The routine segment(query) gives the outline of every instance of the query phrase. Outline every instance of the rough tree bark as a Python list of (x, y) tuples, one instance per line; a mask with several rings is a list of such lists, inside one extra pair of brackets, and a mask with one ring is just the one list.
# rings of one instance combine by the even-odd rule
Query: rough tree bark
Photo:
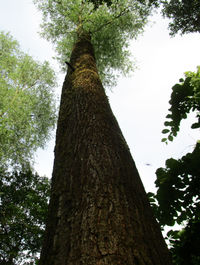
[(153, 217), (145, 192), (135, 165), (117, 122), (112, 112), (97, 71), (93, 49), (89, 37), (82, 35), (78, 40), (72, 52), (70, 64), (74, 67), (75, 72), (69, 67), (63, 86), (56, 139), (55, 157), (52, 181), (52, 187), (45, 241), (42, 249), (40, 261), (40, 265), (78, 265), (83, 264), (88, 265), (92, 264), (123, 265), (167, 265), (171, 264), (168, 251), (161, 234), (160, 229)]

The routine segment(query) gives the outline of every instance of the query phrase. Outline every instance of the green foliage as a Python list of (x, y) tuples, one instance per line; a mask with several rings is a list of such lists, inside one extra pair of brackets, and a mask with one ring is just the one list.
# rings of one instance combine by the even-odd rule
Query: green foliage
[(35, 261), (37, 255), (41, 247), (44, 230), (44, 225), (46, 220), (50, 188), (50, 184), (48, 179), (44, 177), (40, 177), (36, 174), (32, 173), (31, 170), (24, 170), (20, 172), (6, 172), (2, 170), (0, 172), (0, 228), (1, 232), (0, 239), (0, 264), (32, 264), (30, 263), (25, 263), (26, 260)]
[[(157, 177), (155, 183), (158, 189), (156, 194), (149, 193), (150, 202), (153, 208), (156, 217), (162, 227), (169, 226), (173, 226), (177, 224), (185, 226), (182, 230), (178, 231), (170, 230), (167, 235), (167, 238), (171, 246), (171, 251), (173, 256), (174, 264), (179, 265), (197, 265), (200, 261), (200, 169), (199, 165), (200, 157), (200, 142), (198, 141), (193, 151), (187, 154), (180, 159), (177, 160), (173, 158), (166, 160), (166, 167), (157, 169), (156, 173)], [(179, 84), (176, 84), (172, 89), (169, 112), (171, 113), (166, 116), (169, 120), (164, 123), (169, 129), (165, 129), (161, 132), (164, 134), (168, 134), (168, 138), (164, 138), (162, 142), (172, 141), (177, 134), (180, 128), (180, 124), (181, 120), (187, 118), (188, 113), (192, 112), (196, 112), (197, 121), (191, 125), (192, 129), (200, 128), (200, 67), (198, 67), (197, 72), (189, 72), (185, 73), (185, 79), (181, 79)]]
[(157, 213), (159, 221), (161, 225), (167, 225), (172, 226), (175, 222), (180, 224), (193, 218), (198, 219), (200, 218), (200, 169), (199, 165), (200, 151), (200, 145), (198, 142), (195, 148), (192, 153), (188, 153), (180, 159), (176, 160), (172, 158), (166, 161), (166, 168), (160, 168), (156, 171), (157, 179), (155, 183), (158, 188), (156, 198), (159, 204), (159, 213)]
[(199, 265), (200, 263), (200, 254), (199, 256), (200, 250), (200, 220), (190, 220), (186, 227), (180, 231), (169, 231), (168, 234), (169, 239), (172, 246), (171, 250), (174, 263), (174, 264), (181, 265)]
[(107, 6), (111, 6), (112, 2), (111, 0), (89, 0), (89, 2), (93, 3), (94, 7), (94, 9), (96, 9), (101, 5), (104, 3), (106, 3)]
[(94, 48), (99, 72), (104, 83), (107, 84), (112, 83), (117, 70), (125, 74), (127, 74), (132, 68), (132, 63), (129, 58), (129, 54), (128, 47), (130, 39), (135, 38), (142, 32), (151, 8), (148, 1), (131, 0), (123, 0), (101, 1), (97, 2), (85, 0), (35, 0), (34, 2), (43, 13), (42, 34), (43, 36), (55, 44), (59, 61), (63, 65), (66, 60), (69, 60), (73, 44), (81, 33), (86, 32), (90, 34)]
[(159, 1), (163, 3), (163, 9), (162, 11), (164, 15), (165, 16), (171, 19), (172, 21), (169, 25), (170, 30), (170, 34), (173, 35), (177, 34), (179, 31), (182, 35), (183, 34), (187, 33), (200, 32), (200, 1), (198, 0), (167, 0), (163, 1)]
[(185, 72), (185, 79), (180, 79), (180, 83), (173, 86), (172, 91), (171, 98), (169, 102), (171, 106), (169, 110), (170, 112), (166, 117), (168, 120), (163, 124), (170, 129), (165, 129), (161, 132), (164, 134), (168, 134), (168, 138), (163, 138), (162, 142), (163, 141), (167, 143), (167, 140), (172, 141), (177, 134), (180, 128), (180, 124), (182, 120), (187, 118), (187, 115), (191, 112), (196, 112), (197, 121), (191, 125), (192, 129), (200, 128), (200, 67), (197, 67), (197, 72)]
[(17, 165), (25, 163), (31, 159), (34, 151), (39, 147), (43, 147), (50, 136), (50, 131), (54, 128), (56, 117), (55, 96), (53, 92), (53, 87), (55, 87), (55, 75), (48, 62), (40, 63), (35, 61), (28, 55), (21, 51), (18, 42), (11, 37), (9, 33), (0, 32), (0, 118), (0, 165), (8, 166), (8, 164)]
[(152, 207), (153, 207), (154, 213), (162, 228), (166, 226), (173, 226), (176, 224), (183, 225), (186, 227), (179, 231), (170, 230), (167, 235), (167, 239), (170, 243), (174, 264), (179, 265), (195, 265), (199, 264), (200, 258), (200, 183), (200, 170), (199, 166), (200, 150), (200, 143), (197, 144), (193, 152), (187, 154), (180, 159), (176, 160), (172, 158), (166, 161), (166, 168), (160, 168), (156, 170), (157, 179), (155, 183), (158, 189), (156, 194), (149, 193), (150, 202)]

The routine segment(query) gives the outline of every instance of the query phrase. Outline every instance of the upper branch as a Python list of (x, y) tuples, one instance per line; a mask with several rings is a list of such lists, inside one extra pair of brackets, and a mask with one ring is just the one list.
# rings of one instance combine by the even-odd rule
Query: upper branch
[(106, 26), (107, 26), (113, 23), (113, 21), (130, 12), (128, 11), (130, 10), (124, 10), (126, 9), (122, 10), (119, 14), (115, 16), (110, 20), (103, 24), (95, 30), (91, 32), (94, 33), (95, 33), (99, 31)]

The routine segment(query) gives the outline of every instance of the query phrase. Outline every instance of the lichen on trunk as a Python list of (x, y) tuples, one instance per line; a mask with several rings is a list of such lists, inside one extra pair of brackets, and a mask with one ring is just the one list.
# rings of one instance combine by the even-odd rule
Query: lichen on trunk
[(56, 139), (55, 157), (52, 181), (52, 187), (45, 241), (41, 252), (40, 265), (77, 265), (82, 264), (133, 265), (171, 265), (167, 248), (161, 235), (160, 229), (153, 217), (143, 186), (127, 145), (111, 109), (97, 70), (93, 48), (88, 35), (80, 35), (73, 49), (70, 62), (75, 71), (69, 68), (63, 85)]

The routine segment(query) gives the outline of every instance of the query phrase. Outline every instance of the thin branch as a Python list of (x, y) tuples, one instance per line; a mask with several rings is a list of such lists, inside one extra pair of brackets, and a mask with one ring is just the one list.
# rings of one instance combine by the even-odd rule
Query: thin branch
[(129, 10), (124, 10), (119, 13), (119, 14), (109, 21), (108, 21), (100, 26), (100, 27), (93, 31), (91, 32), (94, 33), (95, 33), (99, 31), (103, 28), (111, 24), (112, 24), (113, 21), (119, 18), (125, 14), (129, 12)]

